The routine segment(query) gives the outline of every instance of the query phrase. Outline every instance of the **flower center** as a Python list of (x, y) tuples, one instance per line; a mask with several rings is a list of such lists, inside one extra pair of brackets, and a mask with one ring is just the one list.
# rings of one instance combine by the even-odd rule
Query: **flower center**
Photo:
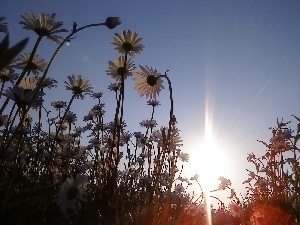
[(158, 78), (153, 75), (148, 75), (147, 79), (147, 83), (148, 85), (153, 87), (154, 86), (157, 84), (157, 80)]
[(129, 52), (133, 50), (133, 45), (129, 42), (124, 42), (122, 45), (122, 47), (125, 51)]
[(78, 194), (78, 190), (77, 186), (73, 186), (70, 188), (69, 189), (67, 193), (67, 199), (70, 200), (74, 199), (77, 195)]
[(76, 95), (77, 95), (82, 93), (82, 89), (81, 88), (77, 86), (73, 86), (72, 89), (73, 93)]
[(125, 67), (118, 67), (117, 71), (118, 75), (123, 76), (126, 74), (127, 70)]
[(28, 65), (28, 71), (32, 71), (37, 69), (37, 65), (35, 63), (31, 62), (29, 62)]
[(46, 36), (50, 36), (50, 33), (48, 29), (42, 27), (40, 28), (35, 28), (35, 30), (34, 30), (38, 35), (43, 37)]

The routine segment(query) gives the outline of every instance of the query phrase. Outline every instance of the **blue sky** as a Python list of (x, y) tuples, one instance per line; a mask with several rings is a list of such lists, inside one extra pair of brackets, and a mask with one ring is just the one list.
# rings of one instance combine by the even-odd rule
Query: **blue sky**
[[(90, 23), (103, 22), (109, 16), (119, 16), (123, 23), (114, 30), (105, 29), (105, 27), (83, 31), (67, 46), (62, 49), (49, 72), (49, 76), (61, 82), (58, 89), (49, 96), (48, 103), (55, 100), (60, 100), (62, 96), (67, 99), (71, 97), (71, 93), (65, 93), (63, 82), (70, 74), (81, 74), (91, 80), (95, 91), (106, 91), (108, 85), (114, 81), (106, 76), (107, 62), (117, 57), (117, 53), (110, 44), (114, 32), (131, 29), (139, 33), (145, 46), (144, 51), (135, 58), (135, 65), (149, 65), (163, 73), (167, 70), (173, 86), (175, 105), (175, 113), (184, 143), (183, 150), (192, 154), (191, 163), (186, 164), (186, 175), (191, 177), (192, 173), (201, 173), (197, 166), (205, 156), (205, 151), (200, 146), (204, 137), (205, 119), (205, 108), (209, 107), (213, 135), (224, 155), (227, 168), (223, 170), (225, 176), (232, 180), (234, 185), (240, 188), (240, 183), (246, 179), (247, 173), (245, 169), (252, 166), (246, 162), (247, 153), (253, 152), (259, 155), (263, 155), (264, 147), (256, 139), (267, 141), (272, 136), (268, 128), (276, 125), (277, 117), (293, 121), (292, 114), (300, 116), (299, 84), (300, 83), (300, 2), (295, 0), (279, 1), (275, 0), (269, 1), (242, 1), (238, 0), (216, 1), (100, 1), (93, 0), (79, 1), (53, 1), (31, 0), (23, 1), (11, 0), (1, 2), (0, 15), (6, 16), (9, 26), (11, 45), (26, 37), (30, 37), (30, 42), (25, 52), (30, 52), (36, 38), (35, 34), (21, 29), (20, 15), (32, 9), (35, 14), (56, 12), (56, 19), (64, 22), (63, 28), (71, 30), (74, 20), (80, 27)], [(137, 124), (143, 119), (149, 119), (151, 111), (146, 105), (146, 98), (140, 98), (133, 88), (133, 82), (129, 82), (126, 97), (125, 115), (130, 129), (140, 129)], [(169, 102), (167, 89), (157, 98), (163, 105), (157, 110), (156, 119), (163, 125), (167, 124)], [(89, 100), (76, 100), (73, 110), (79, 115), (85, 115), (90, 107), (96, 103)], [(45, 40), (38, 54), (48, 61), (57, 44)], [(113, 105), (108, 102), (112, 97), (108, 93), (105, 98), (109, 112)], [(213, 157), (209, 160), (213, 167), (219, 167)], [(294, 130), (296, 124), (294, 120), (292, 124)]]

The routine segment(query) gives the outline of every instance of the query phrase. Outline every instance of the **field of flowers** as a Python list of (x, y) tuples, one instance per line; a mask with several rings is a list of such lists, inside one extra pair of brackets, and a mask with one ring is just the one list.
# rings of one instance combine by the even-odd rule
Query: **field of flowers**
[[(244, 182), (246, 189), (245, 194), (236, 193), (229, 179), (221, 177), (219, 187), (208, 195), (203, 190), (197, 174), (190, 178), (182, 178), (182, 163), (189, 162), (189, 155), (181, 150), (182, 142), (173, 107), (172, 83), (166, 71), (162, 73), (146, 65), (135, 66), (134, 57), (143, 51), (142, 39), (137, 32), (126, 30), (120, 33), (115, 33), (111, 43), (118, 54), (114, 61), (109, 61), (106, 74), (116, 81), (107, 88), (112, 94), (115, 107), (114, 115), (106, 115), (102, 92), (94, 92), (91, 83), (82, 75), (69, 75), (64, 84), (67, 91), (72, 93), (72, 98), (52, 102), (51, 106), (43, 105), (45, 96), (57, 86), (58, 82), (48, 76), (48, 71), (61, 48), (74, 39), (74, 35), (92, 27), (102, 26), (113, 29), (122, 22), (118, 17), (108, 17), (105, 22), (78, 27), (75, 22), (71, 31), (62, 28), (63, 22), (57, 21), (54, 14), (45, 13), (37, 16), (30, 12), (21, 16), (20, 24), (22, 28), (38, 35), (31, 53), (21, 53), (28, 42), (27, 38), (13, 46), (9, 46), (9, 30), (4, 17), (0, 17), (0, 32), (4, 35), (0, 44), (0, 193), (0, 223), (8, 225), (25, 224), (69, 224), (104, 225), (117, 224), (122, 225), (157, 224), (200, 225), (204, 224), (223, 225), (293, 225), (300, 224), (300, 180), (299, 149), (296, 144), (300, 137), (300, 117), (292, 116), (292, 122), (277, 120), (276, 126), (271, 129), (271, 137), (269, 141), (260, 141), (266, 148), (265, 154), (259, 156), (249, 153), (247, 161), (255, 166), (255, 171), (248, 170), (249, 176)], [(135, 83), (134, 88), (140, 96), (146, 98), (151, 117), (138, 123), (145, 132), (128, 131), (124, 112), (125, 86), (132, 79)], [(166, 126), (160, 126), (155, 119), (156, 108), (161, 105), (157, 98), (161, 91), (168, 91), (170, 104)], [(78, 126), (76, 112), (71, 111), (73, 102), (82, 100), (90, 97), (95, 104), (83, 118), (85, 126)], [(58, 46), (49, 62), (38, 56), (40, 43), (44, 41), (54, 41)], [(212, 194), (230, 189), (230, 204), (225, 204)], [(219, 204), (211, 207), (206, 205), (208, 197), (218, 199)], [(199, 194), (187, 192), (187, 188), (192, 185), (198, 186)], [(50, 114), (50, 108), (55, 109), (55, 115)], [(89, 145), (82, 145), (84, 139)]]

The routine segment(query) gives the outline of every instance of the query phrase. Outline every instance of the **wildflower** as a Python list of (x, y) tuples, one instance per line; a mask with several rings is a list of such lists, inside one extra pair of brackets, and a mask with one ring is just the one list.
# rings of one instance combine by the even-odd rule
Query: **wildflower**
[[(163, 127), (161, 127), (160, 130), (157, 130), (152, 132), (151, 137), (154, 141), (158, 143), (158, 147), (163, 147), (169, 149), (170, 151), (173, 150), (177, 149), (177, 147), (182, 146), (182, 141), (180, 135), (179, 137), (179, 132), (177, 128), (170, 130), (172, 131), (169, 137), (167, 133), (167, 128)], [(182, 155), (184, 158), (186, 157)], [(169, 139), (169, 140), (166, 139), (170, 138)], [(179, 154), (180, 156), (180, 153)]]
[(199, 175), (197, 174), (196, 174), (189, 179), (191, 180), (198, 180), (199, 179)]
[(147, 104), (152, 106), (155, 107), (160, 105), (160, 102), (155, 100), (150, 100), (146, 102), (148, 103)]
[(0, 83), (11, 82), (13, 84), (15, 79), (17, 79), (17, 75), (11, 67), (7, 67), (3, 69), (0, 72)]
[(73, 209), (73, 210), (81, 208), (81, 203), (85, 201), (85, 197), (87, 193), (86, 190), (86, 186), (85, 181), (86, 183), (86, 177), (81, 175), (77, 175), (75, 179), (73, 178), (67, 179), (63, 184), (60, 189), (56, 199), (55, 200), (60, 207), (61, 211), (65, 213), (67, 209)]
[(12, 100), (16, 102), (16, 104), (20, 107), (25, 107), (29, 105), (30, 104), (32, 100), (33, 100), (32, 104), (33, 107), (41, 105), (42, 101), (43, 103), (42, 97), (41, 99), (43, 93), (42, 92), (38, 92), (34, 100), (33, 99), (33, 97), (35, 93), (36, 89), (31, 90), (27, 90), (23, 88), (18, 86), (14, 86), (13, 88), (11, 87), (7, 89), (3, 95)]
[(125, 57), (123, 56), (118, 56), (120, 57), (116, 58), (114, 62), (110, 61), (108, 63), (108, 70), (106, 70), (107, 75), (111, 76), (113, 78), (118, 82), (122, 81), (122, 77), (124, 77), (125, 80), (127, 77), (132, 75), (132, 71), (135, 69), (134, 64), (134, 63), (131, 58), (128, 59), (125, 65)]
[(91, 94), (91, 98), (92, 97), (95, 99), (99, 99), (103, 96), (103, 92), (94, 92)]
[(163, 81), (164, 80), (160, 79), (161, 74), (156, 71), (158, 70), (153, 70), (153, 69), (146, 66), (145, 67), (141, 66), (140, 65), (141, 71), (137, 72), (133, 72), (134, 76), (133, 80), (137, 81), (136, 82), (134, 89), (137, 90), (140, 95), (140, 96), (144, 96), (146, 93), (146, 98), (148, 98), (156, 100), (156, 94), (160, 94), (159, 93), (163, 88), (164, 90), (164, 86), (162, 85)]
[(105, 24), (109, 29), (113, 29), (114, 28), (122, 23), (120, 19), (118, 18), (120, 17), (108, 17), (105, 22)]
[(25, 90), (33, 90), (36, 85), (36, 83), (34, 79), (35, 78), (29, 77), (24, 77), (21, 81), (19, 85), (17, 85)]
[(181, 161), (186, 162), (188, 162), (190, 157), (188, 153), (180, 153), (179, 157)]
[(60, 101), (53, 101), (55, 102), (51, 102), (51, 106), (52, 106), (56, 109), (61, 109), (66, 107), (66, 103), (68, 102)]
[(81, 77), (81, 75), (75, 75), (77, 76), (71, 75), (73, 76), (68, 76), (69, 82), (68, 84), (65, 80), (65, 84), (67, 84), (67, 86), (65, 86), (67, 90), (71, 90), (72, 91), (74, 96), (77, 98), (81, 97), (82, 100), (84, 98), (83, 94), (91, 92), (92, 88), (90, 83), (89, 80), (86, 80)]
[(55, 34), (62, 32), (66, 32), (69, 30), (63, 29), (57, 29), (60, 28), (63, 24), (63, 22), (55, 21), (55, 18), (56, 14), (54, 13), (50, 15), (46, 13), (47, 14), (41, 13), (38, 20), (32, 12), (31, 11), (29, 14), (25, 13), (25, 14), (21, 16), (24, 21), (21, 21), (18, 23), (24, 25), (23, 28), (24, 29), (33, 31), (41, 37), (45, 37), (57, 43), (58, 44), (60, 44), (61, 40), (64, 38)]
[[(57, 87), (56, 83), (57, 84), (58, 82), (54, 79), (47, 77), (46, 77), (42, 83), (41, 88), (47, 88), (51, 89), (53, 87)], [(37, 77), (36, 79), (37, 81), (37, 85), (42, 81), (41, 77)]]
[(77, 118), (76, 114), (72, 113), (74, 112), (68, 111), (64, 119), (64, 121), (70, 124), (75, 122), (77, 119)]
[(140, 53), (143, 49), (144, 45), (143, 44), (139, 44), (142, 39), (141, 37), (140, 39), (138, 33), (134, 32), (134, 33), (130, 30), (127, 31), (123, 30), (123, 32), (121, 35), (117, 33), (115, 33), (116, 37), (113, 38), (113, 42), (111, 44), (115, 45), (116, 46), (115, 49), (119, 51), (120, 54), (129, 54), (130, 56), (134, 56), (135, 53)]
[(7, 18), (3, 16), (0, 16), (0, 32), (7, 33), (8, 33), (7, 22), (5, 22), (3, 21)]
[(27, 66), (27, 71), (31, 72), (35, 75), (38, 75), (40, 70), (40, 72), (44, 72), (46, 68), (47, 64), (47, 62), (43, 59), (38, 56), (39, 55), (34, 55), (34, 56), (31, 62), (29, 62), (30, 56), (30, 54), (29, 53), (25, 53), (21, 55), (15, 60), (15, 67), (22, 70), (26, 68), (26, 64)]
[(255, 160), (255, 156), (252, 152), (250, 155), (248, 152), (247, 161), (249, 162), (253, 162)]
[(140, 124), (142, 127), (151, 128), (155, 127), (157, 124), (156, 120), (152, 120), (154, 119), (150, 120), (142, 120), (142, 122), (140, 122)]
[(121, 84), (119, 83), (113, 83), (109, 85), (108, 88), (110, 91), (115, 91), (116, 92), (120, 90)]
[(219, 179), (221, 181), (221, 185), (220, 183), (218, 189), (220, 190), (224, 190), (231, 185), (231, 181), (230, 180), (225, 178), (222, 176), (220, 176)]

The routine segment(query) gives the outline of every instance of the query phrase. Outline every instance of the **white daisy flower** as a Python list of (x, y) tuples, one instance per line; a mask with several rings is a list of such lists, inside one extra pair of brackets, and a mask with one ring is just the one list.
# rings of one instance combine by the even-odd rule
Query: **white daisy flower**
[(57, 196), (55, 200), (60, 207), (61, 211), (65, 213), (67, 209), (71, 209), (75, 210), (81, 208), (81, 203), (86, 201), (85, 196), (87, 195), (86, 186), (86, 182), (87, 178), (85, 176), (79, 175), (74, 179), (72, 178), (66, 180), (61, 187)]
[(85, 97), (82, 95), (88, 93), (92, 91), (92, 88), (90, 83), (89, 80), (86, 80), (81, 77), (81, 75), (75, 75), (77, 76), (71, 75), (73, 76), (68, 76), (69, 82), (68, 84), (65, 80), (65, 84), (67, 84), (67, 86), (65, 86), (67, 90), (71, 90), (75, 96), (77, 98), (81, 97), (82, 100)]
[(131, 58), (127, 59), (126, 63), (126, 67), (124, 67), (125, 65), (125, 57), (123, 56), (119, 56), (121, 57), (116, 58), (114, 62), (110, 61), (108, 63), (108, 70), (106, 70), (107, 75), (111, 76), (113, 78), (118, 82), (121, 82), (122, 80), (122, 76), (124, 76), (124, 80), (129, 76), (133, 75), (132, 74), (132, 71), (135, 69), (134, 64), (134, 63)]
[(116, 45), (115, 49), (119, 51), (120, 54), (129, 54), (130, 56), (134, 56), (135, 53), (140, 53), (143, 49), (144, 45), (139, 43), (143, 39), (141, 38), (140, 38), (137, 32), (134, 32), (134, 33), (130, 30), (125, 31), (124, 29), (122, 33), (122, 34), (115, 33), (116, 37), (113, 38), (113, 42), (110, 44)]
[(62, 32), (66, 32), (69, 30), (63, 29), (57, 29), (60, 28), (63, 24), (63, 22), (55, 21), (55, 18), (56, 14), (54, 13), (50, 15), (46, 13), (44, 14), (45, 13), (40, 14), (39, 19), (35, 17), (35, 16), (32, 11), (28, 14), (26, 13), (20, 17), (25, 21), (21, 21), (18, 23), (24, 25), (22, 29), (30, 30), (34, 31), (36, 33), (41, 37), (45, 37), (59, 44), (60, 44), (61, 40), (64, 38), (55, 34)]
[[(34, 55), (34, 56), (32, 60), (27, 67), (27, 71), (29, 71), (33, 73), (34, 75), (38, 75), (40, 71), (41, 72), (44, 72), (47, 66), (47, 62), (43, 59), (38, 56), (39, 55)], [(25, 69), (25, 68), (28, 63), (31, 54), (27, 53), (25, 53), (21, 55), (15, 60), (15, 67), (19, 69)]]
[(162, 86), (163, 81), (160, 77), (163, 75), (157, 72), (158, 71), (153, 69), (146, 66), (145, 67), (141, 66), (140, 65), (141, 71), (136, 72), (133, 72), (134, 76), (133, 80), (137, 81), (136, 82), (134, 89), (137, 90), (140, 95), (140, 96), (144, 96), (146, 93), (146, 98), (148, 98), (156, 100), (156, 95), (157, 93), (158, 95), (162, 88), (163, 90), (164, 88), (163, 84)]

